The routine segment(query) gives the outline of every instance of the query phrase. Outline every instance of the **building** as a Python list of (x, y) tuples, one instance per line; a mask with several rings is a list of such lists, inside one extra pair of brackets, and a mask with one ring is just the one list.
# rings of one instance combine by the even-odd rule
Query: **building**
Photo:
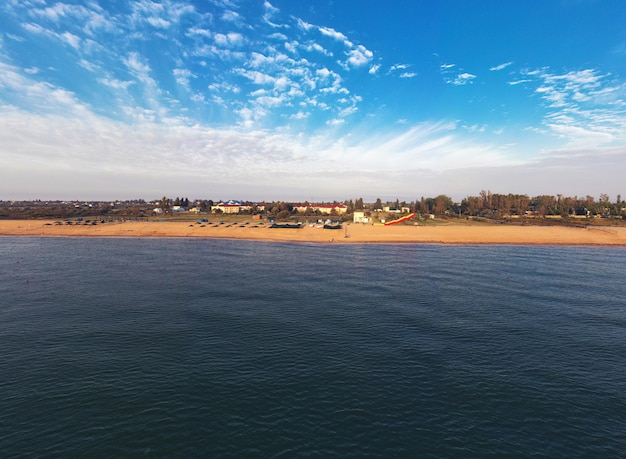
[(365, 216), (365, 212), (363, 211), (354, 211), (353, 216), (353, 222), (356, 223), (363, 223), (365, 224), (370, 223), (370, 218)]
[(309, 209), (314, 212), (318, 212), (322, 214), (331, 214), (333, 211), (337, 214), (345, 214), (347, 211), (347, 206), (344, 204), (332, 203), (334, 204), (312, 203), (306, 203), (302, 204), (294, 204), (293, 207), (294, 211), (301, 213), (305, 212)]
[(230, 200), (226, 202), (221, 202), (211, 207), (211, 212), (214, 213), (218, 212), (226, 214), (237, 214), (243, 212), (248, 212), (255, 208), (260, 211), (264, 210), (265, 205), (258, 205), (254, 203), (249, 202), (245, 202), (237, 200)]

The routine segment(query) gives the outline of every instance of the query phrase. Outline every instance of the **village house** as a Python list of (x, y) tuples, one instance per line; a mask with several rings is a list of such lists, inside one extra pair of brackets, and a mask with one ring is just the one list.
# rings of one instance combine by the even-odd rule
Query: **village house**
[(322, 214), (330, 214), (334, 211), (338, 214), (345, 214), (347, 211), (347, 206), (344, 204), (331, 204), (313, 203), (308, 204), (294, 204), (293, 208), (295, 212), (302, 213), (306, 212), (308, 208), (314, 212), (319, 212)]
[(221, 202), (211, 207), (211, 213), (237, 214), (243, 212), (248, 212), (255, 207), (260, 211), (264, 210), (265, 206), (256, 204), (249, 202), (245, 202), (237, 200), (230, 200), (226, 202)]
[(363, 211), (354, 211), (353, 214), (353, 223), (363, 223), (365, 224), (370, 223), (370, 218), (365, 216), (365, 212)]

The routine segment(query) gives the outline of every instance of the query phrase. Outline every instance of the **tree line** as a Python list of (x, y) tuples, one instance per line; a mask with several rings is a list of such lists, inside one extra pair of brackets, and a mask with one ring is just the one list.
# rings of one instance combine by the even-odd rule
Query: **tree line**
[(533, 197), (515, 194), (500, 194), (482, 190), (478, 196), (471, 196), (463, 199), (460, 205), (461, 214), (468, 215), (501, 218), (514, 215), (523, 216), (529, 213), (540, 217), (553, 216), (569, 217), (574, 216), (585, 216), (626, 217), (626, 204), (618, 193), (615, 200), (611, 201), (607, 194), (601, 194), (598, 200), (588, 195), (584, 197), (570, 197), (560, 194), (554, 195), (541, 195)]
[(531, 215), (539, 217), (556, 216), (566, 217), (573, 216), (592, 216), (619, 217), (626, 218), (626, 203), (619, 194), (613, 202), (607, 194), (601, 194), (598, 200), (589, 195), (582, 197), (571, 197), (560, 194), (554, 195), (541, 195), (533, 197), (523, 194), (505, 194), (493, 193), (488, 190), (483, 190), (476, 196), (468, 196), (455, 203), (448, 195), (439, 195), (435, 197), (422, 197), (411, 202), (396, 200), (383, 203), (379, 197), (373, 204), (364, 204), (362, 199), (344, 201), (348, 208), (348, 212), (364, 209), (377, 211), (386, 208), (393, 210), (409, 209), (414, 212), (421, 214), (472, 216), (491, 218), (505, 218), (513, 216), (520, 216)]
[[(391, 211), (408, 211), (422, 214), (482, 217), (495, 219), (531, 215), (539, 217), (556, 216), (566, 217), (573, 216), (591, 216), (620, 217), (626, 219), (626, 204), (619, 193), (613, 202), (607, 194), (601, 194), (598, 199), (588, 195), (581, 197), (576, 196), (572, 197), (561, 195), (540, 195), (533, 197), (523, 194), (505, 194), (493, 193), (488, 190), (481, 190), (478, 195), (465, 197), (459, 202), (454, 202), (452, 198), (442, 194), (435, 197), (422, 197), (411, 202), (398, 200), (383, 202), (379, 197), (372, 203), (365, 203), (362, 197), (341, 202), (347, 206), (346, 214), (350, 215), (356, 211), (372, 212), (387, 209)], [(269, 203), (256, 203), (264, 206), (266, 214), (286, 217), (294, 213), (294, 203), (283, 201), (276, 201)], [(189, 206), (189, 199), (171, 199), (164, 197), (159, 202), (161, 208), (169, 210), (173, 205)], [(201, 207), (209, 209), (214, 204), (213, 200), (200, 201)], [(255, 213), (259, 211), (256, 207), (247, 213)], [(338, 200), (331, 203), (338, 204)]]
[[(601, 194), (598, 199), (588, 195), (583, 197), (558, 195), (541, 195), (533, 197), (523, 194), (505, 194), (493, 193), (488, 190), (481, 190), (478, 195), (465, 197), (459, 202), (455, 202), (448, 196), (443, 194), (433, 197), (422, 197), (409, 202), (398, 200), (384, 202), (379, 198), (369, 203), (364, 202), (363, 198), (349, 199), (341, 202), (347, 206), (346, 216), (358, 211), (363, 211), (367, 214), (387, 210), (401, 212), (415, 212), (420, 215), (431, 214), (439, 216), (478, 217), (499, 219), (517, 216), (521, 217), (529, 215), (539, 217), (560, 216), (565, 218), (575, 216), (599, 216), (626, 219), (626, 204), (619, 193), (613, 201), (607, 194)], [(214, 204), (213, 200), (199, 200), (191, 201), (187, 198), (179, 198), (171, 199), (164, 196), (159, 200), (148, 202), (141, 200), (135, 200), (120, 202), (92, 202), (88, 203), (49, 201), (0, 201), (0, 218), (37, 218), (50, 217), (59, 218), (89, 215), (102, 215), (121, 214), (135, 216), (150, 215), (155, 206), (160, 207), (167, 215), (175, 205), (186, 208), (193, 206), (204, 212), (209, 212)], [(262, 211), (268, 215), (287, 217), (295, 213), (294, 203), (283, 201), (257, 203), (246, 213), (257, 213)], [(337, 200), (328, 204), (339, 204)]]

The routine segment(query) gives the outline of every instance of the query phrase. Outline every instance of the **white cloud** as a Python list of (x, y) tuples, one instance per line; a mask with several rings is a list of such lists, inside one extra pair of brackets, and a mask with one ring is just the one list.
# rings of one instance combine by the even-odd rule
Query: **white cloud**
[(306, 22), (299, 18), (297, 18), (296, 21), (297, 26), (302, 30), (307, 32), (315, 28), (315, 26), (311, 24)]
[[(250, 190), (252, 199), (265, 200), (270, 192), (275, 199), (295, 199), (299, 196), (311, 196), (311, 190), (325, 189), (322, 199), (342, 198), (348, 190), (358, 193), (414, 197), (416, 180), (425, 196), (443, 193), (461, 198), (471, 190), (487, 187), (513, 192), (542, 194), (551, 190), (529, 187), (528, 177), (535, 177), (534, 183), (550, 184), (560, 192), (580, 193), (580, 184), (595, 178), (597, 183), (619, 179), (626, 173), (624, 151), (554, 150), (532, 163), (522, 164), (499, 146), (469, 142), (458, 133), (455, 124), (445, 123), (402, 124), (397, 131), (381, 135), (373, 131), (366, 136), (337, 137), (332, 133), (346, 121), (338, 117), (327, 122), (329, 131), (315, 137), (287, 136), (265, 131), (246, 132), (234, 129), (213, 129), (202, 125), (188, 126), (181, 124), (165, 125), (148, 121), (158, 115), (146, 109), (135, 117), (142, 122), (130, 125), (97, 116), (84, 107), (78, 109), (75, 97), (68, 93), (55, 93), (55, 89), (44, 85), (32, 90), (32, 82), (6, 67), (0, 67), (1, 84), (11, 83), (14, 90), (28, 89), (33, 99), (55, 100), (56, 108), (47, 114), (26, 112), (5, 107), (0, 110), (0, 169), (6, 172), (0, 191), (6, 196), (24, 193), (42, 193), (41, 197), (64, 198), (53, 193), (66, 193), (73, 197), (107, 199), (113, 194), (121, 198), (140, 197), (151, 199), (177, 192), (181, 189), (200, 198), (218, 198), (213, 195)], [(267, 113), (262, 107), (241, 108), (242, 126), (252, 126)], [(559, 128), (560, 135), (592, 140), (594, 134), (574, 129)], [(306, 120), (310, 113), (300, 110), (291, 116), (291, 120)], [(275, 178), (270, 187), (257, 179), (269, 174)], [(342, 183), (337, 188), (329, 187), (328, 183)], [(58, 110), (60, 104), (71, 110)], [(586, 185), (583, 192), (593, 193)], [(67, 188), (58, 187), (59, 183), (67, 184)], [(206, 188), (209, 177), (212, 188)], [(613, 192), (604, 188), (597, 192)], [(22, 177), (20, 184), (14, 177)]]
[(345, 43), (347, 43), (350, 47), (352, 44), (344, 34), (333, 29), (334, 28), (320, 26), (318, 29), (322, 34), (323, 35), (330, 37), (336, 40)]
[(62, 39), (71, 46), (76, 49), (79, 49), (81, 40), (80, 37), (68, 32), (64, 32), (66, 33), (61, 34)]
[(239, 33), (232, 32), (227, 34), (218, 33), (214, 35), (215, 43), (219, 46), (232, 48), (233, 47), (238, 47), (242, 46), (245, 42), (244, 36)]
[(282, 33), (278, 32), (271, 33), (273, 34), (268, 35), (268, 39), (276, 40), (277, 41), (281, 42), (285, 42), (289, 40), (289, 37), (286, 35)]
[(553, 135), (562, 142), (562, 146), (554, 150), (560, 154), (564, 151), (573, 151), (583, 148), (600, 151), (626, 142), (626, 112), (623, 102), (626, 91), (623, 84), (614, 85), (609, 74), (602, 74), (593, 69), (576, 70), (560, 74), (554, 73), (547, 68), (523, 72), (524, 82), (528, 84), (536, 83), (535, 93), (545, 102), (546, 112), (543, 123), (545, 133)]
[(195, 13), (195, 9), (193, 5), (180, 2), (170, 1), (162, 2), (154, 2), (150, 0), (139, 0), (132, 3), (132, 8), (133, 12), (130, 18), (131, 22), (135, 24), (148, 24), (153, 27), (161, 29), (166, 29), (172, 26), (172, 24), (178, 24), (182, 16)]
[(339, 112), (339, 116), (343, 118), (344, 117), (346, 117), (355, 113), (359, 110), (358, 109), (356, 106), (349, 106), (351, 107), (347, 107)]
[(208, 89), (212, 91), (222, 91), (231, 92), (236, 94), (240, 93), (241, 89), (239, 86), (223, 82), (224, 83), (215, 83), (208, 85)]
[(380, 64), (376, 64), (371, 66), (368, 73), (373, 74), (377, 74), (381, 66)]
[(476, 77), (477, 76), (469, 73), (462, 73), (458, 75), (451, 81), (452, 84), (457, 85), (465, 85), (472, 82)]
[(510, 66), (514, 62), (509, 61), (509, 62), (504, 63), (490, 68), (489, 70), (492, 71), (500, 71)]
[(171, 25), (170, 21), (168, 21), (165, 19), (157, 17), (150, 17), (146, 19), (148, 23), (154, 27), (159, 28), (163, 28), (163, 29), (167, 28)]
[(38, 24), (34, 23), (23, 23), (22, 26), (24, 29), (30, 32), (39, 34), (50, 33), (46, 29)]
[(57, 113), (61, 115), (78, 116), (82, 116), (89, 110), (86, 104), (80, 101), (73, 92), (64, 89), (45, 82), (38, 82), (22, 75), (17, 67), (0, 62), (0, 90), (9, 95), (15, 104), (28, 110), (34, 113)]
[(274, 89), (278, 90), (279, 91), (283, 91), (289, 86), (293, 84), (291, 80), (288, 78), (284, 76), (279, 76), (274, 82)]
[(244, 69), (236, 69), (235, 72), (242, 76), (243, 76), (250, 80), (254, 83), (260, 85), (275, 84), (276, 78), (263, 72), (246, 70)]
[(331, 76), (332, 75), (334, 75), (334, 72), (331, 72), (329, 69), (325, 68), (320, 68), (322, 69), (318, 69), (316, 72), (318, 76), (325, 79)]
[(126, 90), (132, 85), (136, 83), (133, 81), (122, 81), (115, 79), (100, 78), (100, 79), (96, 80), (98, 81), (104, 85), (112, 88)]
[(143, 75), (147, 74), (151, 71), (150, 67), (140, 56), (137, 52), (130, 52), (127, 58), (123, 58), (122, 60), (126, 66), (137, 74)]
[(81, 41), (80, 37), (69, 32), (59, 33), (35, 23), (25, 23), (21, 26), (29, 32), (54, 38), (63, 42), (69, 45), (75, 49), (79, 49)]
[(337, 126), (341, 125), (345, 123), (345, 120), (343, 119), (332, 119), (328, 121), (327, 120), (326, 124), (332, 126)]
[(327, 56), (331, 56), (334, 54), (333, 53), (329, 51), (319, 44), (315, 42), (311, 42), (313, 43), (308, 43), (304, 48), (308, 51), (314, 51)]
[(513, 86), (517, 85), (531, 82), (533, 80), (527, 79), (520, 79), (518, 80), (510, 81), (506, 84)]
[(304, 112), (300, 111), (290, 116), (291, 119), (300, 120), (308, 118), (310, 116), (310, 112)]
[(348, 58), (347, 62), (351, 65), (355, 67), (359, 67), (367, 64), (371, 61), (373, 57), (373, 53), (361, 45), (357, 45), (355, 49), (350, 50), (348, 53)]
[(88, 61), (84, 59), (80, 59), (78, 62), (78, 66), (79, 65), (83, 68), (93, 73), (102, 73), (102, 69), (96, 64), (92, 62)]
[(393, 72), (397, 70), (404, 70), (409, 68), (410, 66), (410, 64), (394, 64), (389, 68), (389, 72)]
[(399, 75), (400, 78), (413, 78), (417, 76), (417, 73), (413, 72), (405, 72)]
[(186, 34), (189, 36), (200, 36), (208, 38), (212, 38), (212, 32), (209, 30), (204, 28), (196, 27), (192, 27), (187, 30)]
[(566, 140), (567, 142), (566, 146), (578, 148), (595, 147), (595, 146), (609, 144), (614, 140), (614, 136), (607, 132), (603, 132), (596, 129), (590, 129), (579, 125), (557, 124), (553, 124), (547, 123), (546, 126), (550, 128), (553, 133)]
[(290, 41), (292, 42), (286, 41), (284, 44), (285, 49), (289, 52), (296, 55), (298, 47), (299, 43), (296, 41)]
[(66, 16), (66, 12), (70, 6), (62, 3), (58, 3), (53, 6), (40, 9), (34, 9), (32, 10), (35, 15), (43, 16), (44, 17), (55, 22), (59, 20), (59, 18)]
[(241, 23), (242, 19), (241, 15), (235, 11), (233, 10), (227, 10), (225, 11), (224, 11), (221, 17), (222, 20), (229, 22), (237, 23)]
[(11, 40), (18, 42), (23, 42), (25, 39), (22, 37), (14, 34), (8, 33), (6, 33), (5, 36)]
[(194, 77), (193, 73), (188, 69), (173, 69), (173, 75), (175, 76), (176, 82), (180, 85), (189, 89), (190, 82), (190, 78)]
[(263, 4), (265, 11), (262, 17), (265, 23), (273, 27), (277, 28), (281, 26), (273, 21), (273, 18), (278, 15), (280, 11), (278, 8), (274, 7), (271, 3), (266, 0)]

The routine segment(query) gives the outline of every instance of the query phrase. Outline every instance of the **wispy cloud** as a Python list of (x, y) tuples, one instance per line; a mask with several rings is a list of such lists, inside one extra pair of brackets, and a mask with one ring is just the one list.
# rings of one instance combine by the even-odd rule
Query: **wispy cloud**
[(449, 83), (456, 85), (463, 85), (470, 84), (476, 77), (477, 76), (466, 72), (456, 75), (456, 77), (450, 80)]
[[(351, 40), (346, 33), (330, 26), (309, 23), (300, 18), (285, 15), (269, 1), (264, 1), (261, 6), (263, 20), (252, 28), (236, 1), (211, 2), (217, 8), (210, 13), (199, 13), (193, 5), (183, 0), (160, 2), (140, 0), (130, 5), (130, 14), (115, 14), (95, 4), (71, 5), (61, 2), (28, 10), (17, 5), (10, 10), (20, 17), (19, 12), (28, 12), (24, 17), (37, 19), (22, 24), (27, 32), (53, 38), (82, 53), (80, 59), (68, 65), (77, 65), (92, 73), (94, 83), (114, 90), (127, 107), (119, 108), (127, 113), (161, 113), (185, 107), (170, 95), (176, 90), (173, 84), (188, 91), (188, 102), (202, 105), (201, 111), (212, 101), (240, 116), (246, 126), (266, 127), (269, 123), (292, 119), (284, 113), (284, 107), (295, 107), (303, 103), (314, 109), (322, 110), (325, 116), (338, 116), (341, 111), (346, 112), (332, 98), (355, 92), (345, 86), (347, 80), (340, 75), (346, 72), (364, 71), (373, 76), (380, 67), (380, 63), (372, 65), (374, 53), (363, 44)], [(226, 100), (225, 93), (203, 95), (207, 88), (221, 85), (241, 88), (234, 99)], [(171, 41), (172, 46), (164, 55), (156, 51), (165, 38)], [(255, 93), (254, 85), (272, 85), (262, 97)], [(231, 65), (228, 72), (208, 71), (222, 65)], [(192, 45), (186, 51), (181, 48), (183, 39)], [(164, 78), (162, 69), (168, 65), (170, 78)], [(114, 46), (99, 46), (104, 38)], [(140, 52), (133, 42), (143, 43)], [(139, 110), (130, 110), (132, 104), (137, 105)], [(330, 73), (326, 76), (323, 70), (331, 68)], [(405, 72), (404, 79), (412, 76)], [(96, 33), (106, 34), (97, 38)], [(206, 70), (198, 71), (199, 66)]]
[(228, 47), (230, 48), (242, 46), (245, 42), (243, 35), (234, 32), (226, 34), (219, 33), (215, 34), (214, 38), (216, 45), (223, 47)]
[(58, 33), (53, 30), (44, 27), (38, 24), (32, 23), (25, 23), (21, 26), (27, 31), (36, 34), (45, 35), (60, 41), (70, 46), (75, 49), (79, 49), (81, 42), (81, 38), (69, 32)]
[(278, 28), (282, 26), (274, 21), (280, 11), (278, 8), (274, 7), (271, 3), (266, 0), (263, 4), (264, 10), (265, 10), (262, 18), (265, 23), (274, 28)]
[(517, 79), (519, 80), (513, 80), (506, 83), (512, 86), (531, 82), (533, 80), (527, 79)]
[(492, 71), (500, 71), (512, 65), (514, 63), (511, 61), (509, 61), (496, 66), (490, 68), (489, 70)]
[(476, 77), (476, 75), (466, 72), (461, 69), (457, 68), (457, 64), (445, 63), (441, 64), (439, 68), (444, 80), (447, 84), (451, 84), (457, 86), (461, 86), (471, 84)]
[(316, 28), (324, 35), (330, 37), (338, 41), (342, 42), (351, 46), (353, 44), (352, 43), (348, 41), (347, 37), (342, 33), (333, 29), (334, 28), (320, 26), (320, 27)]
[[(384, 40), (371, 47), (352, 23), (330, 22), (316, 12), (300, 19), (294, 12), (305, 10), (281, 1), (281, 9), (269, 1), (211, 0), (207, 2), (139, 0), (114, 6), (92, 1), (9, 0), (0, 7), (3, 20), (9, 25), (0, 38), (0, 171), (41, 164), (56, 171), (111, 171), (107, 179), (128, 172), (143, 185), (151, 186), (142, 173), (164, 184), (175, 174), (181, 187), (194, 180), (206, 184), (204, 170), (222, 178), (224, 184), (249, 184), (259, 175), (270, 174), (286, 187), (315, 186), (317, 176), (342, 178), (337, 182), (379, 190), (384, 182), (413, 191), (423, 170), (451, 178), (459, 168), (505, 169), (524, 163), (563, 165), (561, 159), (602, 157), (611, 165), (626, 141), (626, 87), (618, 75), (591, 66), (558, 70), (549, 67), (519, 70), (512, 60), (488, 67), (459, 52), (440, 56), (426, 51), (428, 58), (413, 62), (421, 54), (396, 52), (405, 46), (396, 42), (386, 55)], [(449, 104), (433, 110), (414, 106), (423, 97), (428, 108), (434, 98)], [(534, 116), (520, 121), (515, 112), (515, 103)], [(484, 79), (476, 68), (502, 73)], [(46, 177), (43, 165), (36, 174)], [(474, 111), (462, 106), (471, 101)], [(7, 187), (4, 173), (0, 185)]]
[(122, 81), (115, 79), (114, 79), (101, 78), (97, 80), (104, 85), (115, 89), (121, 89), (126, 90), (132, 85), (136, 83), (133, 81)]
[(547, 109), (543, 124), (553, 135), (564, 141), (563, 149), (596, 148), (607, 148), (618, 143), (626, 142), (626, 105), (623, 101), (626, 97), (626, 85), (614, 83), (609, 74), (602, 74), (594, 69), (575, 70), (564, 73), (555, 73), (546, 68), (523, 72), (523, 82), (536, 84), (534, 91), (544, 102)]
[(122, 59), (125, 65), (137, 75), (143, 77), (148, 74), (149, 74), (151, 70), (149, 65), (140, 57), (139, 53), (135, 52), (131, 52), (127, 57)]

